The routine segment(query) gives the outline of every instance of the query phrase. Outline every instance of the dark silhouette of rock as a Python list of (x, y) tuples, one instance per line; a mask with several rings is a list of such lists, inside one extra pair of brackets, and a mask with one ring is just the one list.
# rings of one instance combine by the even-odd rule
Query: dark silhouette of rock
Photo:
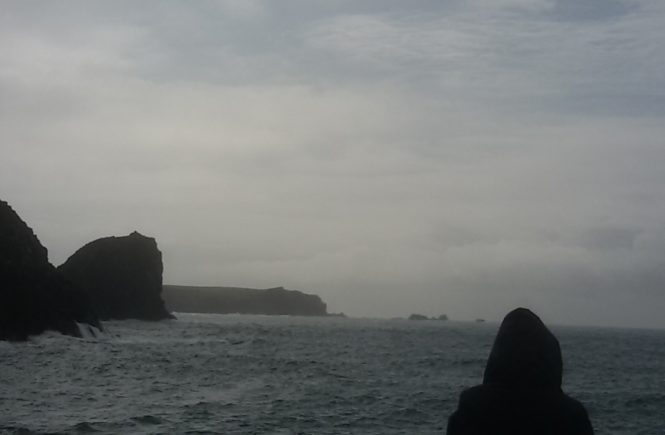
[(438, 316), (437, 320), (444, 321), (448, 321), (449, 319), (447, 315), (446, 314), (442, 314)]
[(54, 266), (49, 263), (47, 251), (27, 225), (6, 202), (0, 200), (0, 340), (25, 340), (31, 335), (39, 334), (46, 330), (53, 330), (73, 336), (81, 336), (77, 322), (86, 323), (101, 329), (98, 319), (84, 294), (79, 289), (57, 272)]
[(163, 289), (163, 296), (167, 306), (171, 310), (177, 312), (212, 313), (225, 314), (229, 313), (252, 314), (282, 315), (327, 316), (327, 306), (319, 296), (286, 289), (281, 287), (266, 289), (255, 289), (228, 287), (205, 287), (165, 285)]
[(561, 389), (563, 363), (558, 340), (535, 314), (525, 308), (518, 308), (507, 315), (503, 321), (497, 335), (485, 369), (483, 384), (464, 391), (460, 397), (457, 411), (449, 417), (447, 435), (588, 435), (594, 433), (585, 409), (582, 404), (563, 393)]
[(413, 314), (411, 314), (408, 318), (408, 320), (419, 320), (417, 321), (424, 320), (428, 320), (428, 317), (424, 315), (415, 313)]
[(58, 269), (69, 279), (82, 288), (89, 296), (93, 306), (102, 319), (125, 319), (130, 318), (148, 320), (158, 320), (172, 317), (165, 308), (161, 298), (163, 265), (161, 253), (158, 249), (155, 239), (134, 232), (127, 236), (102, 238), (89, 243), (78, 250), (63, 264)]

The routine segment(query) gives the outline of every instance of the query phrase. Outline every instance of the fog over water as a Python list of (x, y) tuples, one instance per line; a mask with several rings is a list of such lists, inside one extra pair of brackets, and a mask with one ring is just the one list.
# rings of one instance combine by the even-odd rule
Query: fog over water
[(0, 24), (0, 198), (9, 202), (48, 247), (52, 263), (59, 264), (86, 242), (102, 236), (127, 234), (134, 230), (156, 237), (164, 256), (166, 284), (283, 287), (319, 294), (331, 310), (359, 316), (449, 315), (452, 319), (499, 318), (518, 304), (534, 308), (547, 323), (665, 328), (665, 31), (665, 3), (659, 0), (341, 1), (214, 1), (189, 3), (163, 1), (65, 2), (4, 1)]

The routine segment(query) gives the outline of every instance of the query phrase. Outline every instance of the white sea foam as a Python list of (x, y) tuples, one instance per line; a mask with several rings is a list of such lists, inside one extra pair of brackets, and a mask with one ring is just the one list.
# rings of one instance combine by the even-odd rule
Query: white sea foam
[(90, 325), (86, 323), (82, 323), (76, 322), (81, 338), (90, 340), (94, 340), (99, 338), (99, 337), (103, 336), (103, 332), (98, 328), (94, 326)]

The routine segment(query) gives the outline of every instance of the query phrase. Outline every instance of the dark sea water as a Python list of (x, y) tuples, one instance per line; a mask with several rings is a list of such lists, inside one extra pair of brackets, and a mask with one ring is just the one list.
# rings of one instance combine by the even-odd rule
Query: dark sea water
[[(302, 434), (442, 434), (461, 390), (479, 382), (498, 325), (449, 322), (181, 314), (178, 320), (152, 323), (134, 321), (106, 322), (107, 334), (97, 339), (78, 339), (49, 333), (20, 344), (0, 342), (0, 434)], [(552, 328), (561, 341), (565, 364), (564, 389), (586, 405), (597, 434), (665, 434), (665, 331), (576, 328)]]

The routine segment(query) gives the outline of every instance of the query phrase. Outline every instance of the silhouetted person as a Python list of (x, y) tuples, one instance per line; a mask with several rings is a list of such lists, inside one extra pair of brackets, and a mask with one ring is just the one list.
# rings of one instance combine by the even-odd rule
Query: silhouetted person
[(558, 341), (537, 316), (528, 309), (518, 308), (505, 317), (498, 332), (485, 369), (483, 384), (463, 391), (459, 400), (458, 409), (449, 417), (447, 435), (589, 435), (593, 432), (586, 410), (581, 403), (564, 394), (561, 389), (563, 363)]

